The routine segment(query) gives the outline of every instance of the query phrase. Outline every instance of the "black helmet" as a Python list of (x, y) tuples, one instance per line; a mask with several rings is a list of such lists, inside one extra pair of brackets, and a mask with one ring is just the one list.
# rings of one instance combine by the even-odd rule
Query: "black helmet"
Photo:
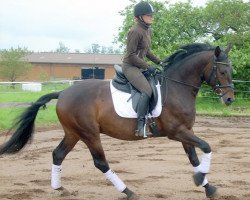
[(153, 7), (152, 6), (152, 5), (147, 2), (143, 1), (139, 2), (139, 3), (135, 5), (134, 10), (134, 16), (137, 17), (145, 15), (153, 15), (154, 11)]

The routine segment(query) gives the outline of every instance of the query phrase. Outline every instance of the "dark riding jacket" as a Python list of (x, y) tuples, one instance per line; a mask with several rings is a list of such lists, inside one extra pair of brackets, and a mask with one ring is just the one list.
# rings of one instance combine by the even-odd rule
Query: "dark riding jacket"
[(160, 59), (155, 56), (150, 50), (151, 38), (151, 31), (150, 26), (146, 25), (146, 24), (139, 20), (137, 24), (130, 29), (127, 36), (127, 48), (125, 56), (124, 56), (122, 68), (124, 74), (127, 79), (136, 89), (142, 93), (146, 93), (150, 98), (152, 94), (152, 89), (150, 85), (145, 77), (141, 72), (149, 67), (147, 63), (144, 61), (145, 57), (157, 64), (161, 63), (160, 62)]
[(150, 60), (156, 64), (160, 64), (160, 59), (153, 54), (150, 50), (151, 40), (151, 28), (139, 20), (138, 23), (129, 30), (127, 37), (127, 48), (126, 53), (123, 60), (123, 63), (143, 69), (147, 69), (148, 68), (148, 64), (144, 61), (145, 56), (146, 57)]

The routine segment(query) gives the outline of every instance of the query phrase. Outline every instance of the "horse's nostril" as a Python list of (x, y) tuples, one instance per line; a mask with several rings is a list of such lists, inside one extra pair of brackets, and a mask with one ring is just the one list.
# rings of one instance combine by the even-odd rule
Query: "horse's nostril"
[(229, 102), (234, 102), (234, 98), (227, 98), (231, 101)]
[(227, 98), (226, 103), (225, 101), (226, 105), (231, 105), (229, 104), (233, 103), (234, 99), (232, 98)]

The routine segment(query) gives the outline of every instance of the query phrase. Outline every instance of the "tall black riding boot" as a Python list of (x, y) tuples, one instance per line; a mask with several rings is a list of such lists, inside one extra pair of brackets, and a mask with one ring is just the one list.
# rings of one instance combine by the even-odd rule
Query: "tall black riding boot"
[(145, 116), (147, 114), (149, 106), (149, 102), (150, 98), (146, 93), (141, 93), (141, 95), (138, 103), (137, 110), (137, 129), (135, 130), (135, 134), (136, 136), (140, 136), (143, 137), (144, 135)]

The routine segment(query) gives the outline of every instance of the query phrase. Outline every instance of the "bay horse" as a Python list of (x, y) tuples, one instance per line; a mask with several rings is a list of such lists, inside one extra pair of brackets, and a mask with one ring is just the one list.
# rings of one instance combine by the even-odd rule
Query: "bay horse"
[[(51, 178), (51, 185), (53, 189), (57, 189), (61, 188), (61, 175), (62, 163), (66, 156), (73, 148), (79, 140), (83, 141), (87, 146), (93, 158), (95, 167), (99, 169), (114, 186), (118, 191), (125, 194), (128, 200), (140, 198), (124, 184), (115, 172), (111, 170), (105, 156), (100, 137), (101, 133), (117, 139), (130, 141), (144, 139), (135, 135), (136, 119), (131, 119), (123, 118), (117, 115), (114, 109), (110, 89), (110, 81), (106, 80), (84, 80), (60, 92), (55, 92), (42, 96), (22, 113), (17, 122), (14, 126), (15, 130), (8, 141), (0, 147), (0, 154), (16, 153), (22, 149), (32, 137), (34, 130), (34, 125), (35, 119), (40, 107), (45, 106), (51, 99), (58, 99), (56, 107), (57, 115), (65, 133), (64, 137), (52, 154), (53, 160)], [(212, 197), (215, 195), (217, 188), (207, 182), (206, 174), (209, 172), (211, 159), (211, 148), (207, 142), (200, 138), (194, 135), (193, 127), (196, 113), (195, 106), (196, 97), (201, 85), (205, 81), (219, 95), (225, 104), (230, 105), (234, 100), (234, 90), (232, 82), (232, 68), (231, 63), (228, 57), (229, 47), (224, 50), (218, 46), (216, 47), (206, 44), (195, 43), (184, 46), (165, 60), (166, 65), (159, 78), (161, 84), (162, 102), (162, 111), (159, 117), (155, 119), (159, 132), (159, 136), (164, 137), (181, 142), (194, 171), (193, 179), (197, 186), (202, 185), (205, 189), (206, 197)], [(196, 147), (202, 150), (203, 154), (200, 163), (195, 149)]]

